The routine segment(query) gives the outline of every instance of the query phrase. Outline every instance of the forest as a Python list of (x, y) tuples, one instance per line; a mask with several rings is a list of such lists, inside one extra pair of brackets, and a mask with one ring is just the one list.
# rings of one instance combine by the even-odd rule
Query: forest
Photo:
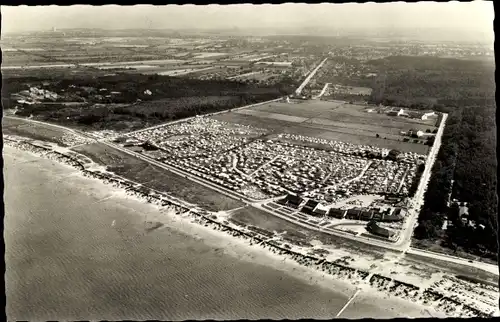
[[(434, 242), (453, 251), (461, 250), (481, 257), (497, 258), (498, 244), (497, 232), (498, 226), (497, 212), (496, 179), (497, 167), (496, 154), (495, 95), (494, 64), (485, 62), (431, 57), (393, 57), (371, 62), (384, 75), (378, 79), (371, 97), (371, 102), (420, 109), (431, 109), (448, 113), (448, 117), (444, 131), (441, 145), (425, 197), (425, 202), (419, 217), (419, 225), (415, 231), (415, 238)], [(475, 228), (463, 223), (455, 207), (447, 207), (449, 198), (468, 203), (468, 220), (477, 223)], [(441, 229), (445, 220), (451, 221), (452, 225), (445, 230)]]
[[(73, 106), (50, 103), (19, 106), (16, 114), (20, 116), (31, 116), (42, 120), (97, 129), (124, 130), (131, 130), (168, 121), (226, 110), (250, 104), (273, 99), (292, 93), (296, 85), (287, 80), (277, 85), (264, 85), (222, 80), (202, 80), (154, 75), (116, 74), (118, 75), (94, 77), (90, 75), (79, 75), (74, 77), (56, 78), (11, 78), (3, 80), (6, 85), (2, 90), (2, 101), (4, 108), (13, 108), (16, 102), (9, 99), (10, 94), (26, 89), (28, 84), (35, 86), (46, 82), (45, 89), (55, 92), (64, 97), (66, 101), (86, 102), (83, 106)], [(109, 93), (114, 95), (100, 95)]]

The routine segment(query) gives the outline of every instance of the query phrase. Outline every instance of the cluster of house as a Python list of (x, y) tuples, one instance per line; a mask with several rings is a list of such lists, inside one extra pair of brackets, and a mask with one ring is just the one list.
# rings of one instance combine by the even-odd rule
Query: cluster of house
[(438, 117), (437, 113), (433, 111), (427, 111), (429, 112), (424, 111), (408, 110), (406, 110), (402, 108), (390, 108), (386, 113), (387, 115), (392, 116), (398, 116), (411, 118), (416, 119), (425, 120), (432, 119)]
[[(476, 229), (483, 229), (483, 230), (487, 227), (483, 224), (479, 224), (474, 220), (470, 218), (469, 213), (468, 203), (466, 202), (461, 202), (455, 199), (453, 199), (449, 205), (451, 207), (457, 207), (458, 209), (458, 215), (463, 225), (466, 226)], [(442, 229), (445, 230), (449, 227), (453, 226), (453, 222), (450, 220), (446, 219), (443, 224), (443, 225)]]
[(129, 143), (149, 142), (162, 149), (166, 158), (182, 158), (203, 155), (208, 157), (218, 155), (223, 151), (227, 151), (245, 143), (252, 137), (258, 136), (267, 133), (266, 130), (243, 125), (224, 122), (204, 117), (197, 117), (188, 121), (141, 132), (134, 134), (134, 139), (128, 139)]
[[(398, 158), (398, 162), (387, 159), (371, 160), (365, 157), (367, 147), (358, 147), (354, 150), (355, 145), (345, 145), (341, 142), (335, 142), (341, 152), (334, 150), (328, 151), (281, 141), (254, 139), (258, 136), (265, 134), (266, 130), (235, 124), (231, 124), (204, 117), (197, 117), (192, 120), (134, 134), (127, 144), (136, 144), (147, 141), (160, 148), (156, 153), (157, 159), (244, 194), (248, 187), (254, 187), (270, 196), (277, 196), (286, 193), (304, 194), (317, 200), (333, 203), (353, 193), (361, 194), (366, 193), (407, 193), (416, 173), (416, 166), (414, 162), (410, 164), (403, 162), (405, 158)], [(417, 159), (415, 154), (406, 154), (406, 161)], [(352, 147), (351, 153), (344, 153), (343, 147)]]
[(247, 175), (251, 174), (275, 158), (277, 156), (273, 153), (265, 150), (266, 143), (261, 140), (256, 140), (245, 147), (233, 151), (233, 154), (236, 161), (236, 168), (240, 170)]
[(31, 105), (36, 104), (40, 102), (47, 101), (54, 101), (59, 98), (58, 94), (47, 90), (36, 87), (30, 87), (29, 90), (24, 90), (16, 94), (12, 94), (12, 99), (16, 99), (17, 103), (24, 105)]
[(99, 101), (106, 100), (104, 99), (115, 97), (121, 94), (121, 92), (117, 91), (111, 91), (106, 88), (99, 88), (99, 89), (92, 87), (86, 86), (82, 86), (78, 87), (74, 85), (69, 85), (69, 89), (75, 93), (75, 94), (80, 95), (84, 93), (91, 94), (93, 99)]
[(240, 69), (239, 67), (235, 66), (224, 66), (226, 67), (221, 66), (220, 68), (215, 68), (204, 73), (194, 74), (194, 78), (201, 80), (224, 80), (238, 75), (241, 74)]
[(335, 94), (346, 94), (363, 96), (367, 96), (371, 94), (372, 93), (372, 89), (371, 88), (363, 87), (358, 87), (346, 86), (338, 84), (334, 84), (330, 86), (329, 86), (326, 91), (325, 96), (332, 96)]
[(410, 187), (417, 174), (417, 164), (408, 164), (396, 162), (389, 160), (376, 160), (371, 163), (360, 179), (349, 183), (349, 190), (356, 191), (361, 193), (382, 194), (394, 194), (399, 193), (404, 194), (408, 194)]
[(324, 217), (326, 216), (331, 218), (368, 221), (367, 230), (371, 233), (380, 237), (389, 238), (393, 237), (394, 232), (377, 225), (377, 222), (383, 222), (387, 223), (394, 222), (401, 222), (404, 218), (402, 208), (392, 208), (392, 207), (384, 209), (380, 208), (375, 208), (355, 207), (348, 209), (342, 209), (335, 207), (326, 206), (313, 199), (306, 200), (296, 195), (288, 194), (285, 198), (279, 199), (276, 203), (295, 209), (296, 209), (305, 214), (320, 217)]

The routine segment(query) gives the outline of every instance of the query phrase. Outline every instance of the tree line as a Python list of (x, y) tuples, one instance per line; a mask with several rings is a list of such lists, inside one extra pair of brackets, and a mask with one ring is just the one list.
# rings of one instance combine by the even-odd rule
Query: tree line
[[(432, 109), (448, 113), (448, 117), (442, 139), (442, 144), (435, 163), (415, 232), (414, 238), (439, 241), (443, 247), (456, 250), (460, 248), (468, 252), (483, 256), (496, 258), (498, 248), (497, 233), (498, 223), (497, 216), (496, 175), (497, 171), (496, 150), (495, 99), (494, 66), (479, 62), (437, 58), (399, 57), (379, 62), (385, 69), (386, 78), (372, 94), (372, 101), (376, 103), (421, 109)], [(468, 202), (469, 220), (476, 221), (476, 228), (463, 224), (456, 207), (448, 207), (448, 198)], [(445, 220), (452, 221), (452, 226), (443, 231), (442, 227)]]

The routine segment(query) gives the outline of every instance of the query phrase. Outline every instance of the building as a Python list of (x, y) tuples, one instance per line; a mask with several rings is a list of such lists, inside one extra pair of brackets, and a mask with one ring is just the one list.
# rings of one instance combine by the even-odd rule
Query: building
[(313, 211), (313, 215), (322, 217), (326, 215), (328, 211), (328, 208), (326, 206), (319, 204), (318, 204)]
[(406, 113), (405, 112), (401, 107), (398, 111), (398, 109), (392, 109), (387, 112), (387, 115), (392, 116), (403, 116), (408, 114)]
[(362, 210), (360, 214), (360, 220), (364, 220), (366, 221), (371, 220), (374, 213), (372, 210)]
[(376, 222), (374, 221), (370, 221), (367, 225), (366, 229), (371, 233), (377, 236), (388, 238), (392, 237), (394, 234), (394, 232), (390, 231), (389, 230), (378, 226)]
[(464, 216), (467, 216), (469, 214), (468, 211), (468, 207), (465, 205), (459, 207), (459, 215), (460, 217)]
[(297, 209), (300, 205), (302, 203), (303, 199), (295, 195), (290, 194), (285, 197), (285, 198), (280, 200), (280, 203), (290, 207), (295, 208)]
[(397, 203), (401, 201), (401, 198), (396, 196), (386, 195), (385, 197), (385, 201), (389, 203), (393, 203), (391, 204)]
[(361, 213), (361, 209), (357, 207), (349, 209), (348, 209), (345, 217), (348, 219), (357, 220), (359, 219)]
[(433, 117), (437, 117), (437, 114), (434, 112), (430, 112), (428, 113), (424, 113), (421, 117), (422, 120), (426, 120)]
[(328, 213), (328, 216), (331, 217), (339, 219), (342, 219), (344, 216), (346, 212), (346, 211), (341, 209), (335, 208), (331, 208)]
[(381, 218), (377, 221), (384, 222), (399, 222), (403, 220), (403, 217), (399, 215), (389, 214), (382, 214)]
[(407, 117), (410, 115), (407, 113), (402, 109), (401, 108), (397, 114), (397, 116), (403, 116)]
[(308, 214), (312, 214), (314, 209), (318, 206), (319, 202), (312, 199), (309, 199), (304, 206), (301, 211), (302, 212)]

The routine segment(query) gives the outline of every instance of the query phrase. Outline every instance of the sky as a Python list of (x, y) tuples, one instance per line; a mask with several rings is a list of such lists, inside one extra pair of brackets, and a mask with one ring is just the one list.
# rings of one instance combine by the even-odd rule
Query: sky
[(2, 31), (6, 33), (16, 32), (49, 30), (54, 27), (58, 29), (73, 28), (132, 29), (193, 29), (233, 28), (248, 29), (256, 27), (265, 28), (285, 28), (318, 27), (341, 30), (378, 28), (411, 29), (441, 28), (460, 32), (493, 34), (493, 24), (494, 14), (493, 3), (488, 1), (459, 2), (453, 1), (440, 3), (430, 2), (407, 3), (403, 2), (384, 3), (308, 4), (256, 5), (251, 4), (198, 6), (188, 5), (153, 6), (149, 5), (123, 6), (112, 5), (102, 6), (77, 5), (71, 6), (1, 6), (2, 20)]

